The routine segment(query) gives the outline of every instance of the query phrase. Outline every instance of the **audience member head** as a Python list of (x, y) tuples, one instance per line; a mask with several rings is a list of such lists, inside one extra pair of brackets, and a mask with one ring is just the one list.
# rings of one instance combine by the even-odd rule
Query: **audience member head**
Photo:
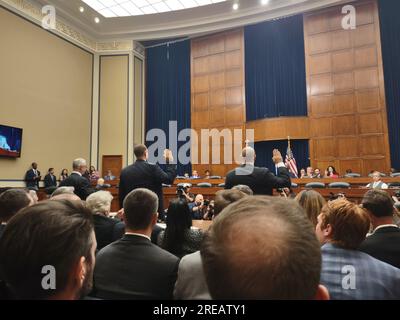
[(33, 169), (37, 170), (38, 166), (39, 165), (35, 162), (33, 162), (31, 166), (32, 166)]
[(371, 175), (374, 182), (379, 182), (381, 179), (381, 173), (378, 171), (373, 171)]
[(249, 186), (245, 185), (237, 185), (233, 187), (232, 190), (238, 190), (246, 194), (247, 195), (251, 195), (249, 196), (253, 195), (253, 191), (252, 190)]
[(326, 203), (325, 199), (321, 195), (321, 194), (313, 190), (303, 190), (296, 196), (295, 200), (302, 206), (306, 213), (308, 218), (312, 223), (315, 227), (318, 222), (318, 217), (321, 212), (322, 208)]
[(34, 204), (38, 203), (39, 200), (36, 190), (29, 190), (29, 194), (31, 197), (33, 201), (32, 204)]
[(158, 216), (157, 209), (158, 211), (158, 199), (157, 195), (153, 192), (147, 189), (141, 188), (134, 190), (128, 194), (124, 200), (123, 204), (124, 212), (124, 218), (127, 230), (134, 232), (138, 232), (147, 233), (151, 234), (153, 226), (156, 224)]
[(66, 169), (64, 168), (61, 173), (62, 176), (68, 176), (68, 169)]
[(90, 167), (89, 171), (91, 175), (93, 173), (97, 170), (96, 169), (93, 165), (91, 166)]
[(303, 299), (328, 298), (327, 290), (319, 285), (321, 268), (321, 256), (320, 247), (310, 222), (305, 216), (302, 208), (294, 201), (271, 197), (246, 197), (225, 208), (215, 220), (206, 236), (201, 249), (201, 254), (207, 283), (212, 297), (218, 300), (244, 299), (248, 300), (257, 299)]
[(182, 254), (182, 245), (184, 241), (184, 236), (186, 231), (191, 228), (192, 224), (192, 218), (190, 210), (186, 200), (178, 198), (171, 201), (169, 205), (166, 222), (167, 228), (166, 226), (165, 234), (163, 242), (163, 248), (172, 253), (178, 255)]
[(54, 175), (54, 168), (49, 168), (48, 171), (48, 173)]
[(92, 285), (93, 270), (95, 262), (96, 239), (94, 234), (90, 211), (79, 202), (59, 201), (46, 201), (20, 211), (10, 222), (5, 230), (0, 243), (0, 269), (13, 294), (18, 299), (60, 299), (65, 300), (78, 299), (90, 292)]
[(322, 209), (321, 213), (318, 217), (318, 222), (316, 228), (316, 234), (321, 244), (331, 243), (341, 248), (353, 250), (357, 249), (365, 239), (370, 227), (370, 220), (365, 210), (356, 204), (344, 199), (338, 199), (327, 203)]
[(89, 210), (94, 214), (98, 214), (106, 216), (110, 215), (109, 214), (111, 209), (111, 205), (113, 198), (112, 194), (110, 192), (106, 191), (100, 191), (90, 194), (86, 200), (86, 205)]
[(73, 170), (77, 172), (80, 172), (82, 175), (86, 173), (87, 169), (87, 163), (85, 159), (80, 158), (73, 160)]
[(22, 189), (10, 189), (0, 194), (0, 222), (5, 223), (9, 221), (14, 215), (22, 209), (29, 206), (33, 205), (34, 201), (30, 195), (26, 190)]
[(51, 198), (52, 198), (59, 195), (64, 194), (74, 194), (74, 187), (70, 186), (69, 187), (65, 186), (66, 187), (60, 187), (58, 188), (52, 193)]
[(256, 154), (254, 149), (251, 147), (245, 147), (242, 151), (242, 158), (244, 163), (247, 164), (254, 164), (256, 158)]
[(61, 193), (63, 194), (54, 195), (56, 196), (51, 196), (50, 200), (52, 201), (57, 200), (55, 201), (61, 200), (76, 201), (82, 202), (80, 201), (82, 201), (78, 196), (73, 193), (72, 194), (68, 193)]
[(241, 199), (247, 196), (247, 194), (239, 190), (235, 189), (230, 189), (232, 190), (221, 190), (216, 193), (214, 204), (214, 217), (215, 217), (219, 214), (229, 205), (240, 200)]
[(137, 160), (147, 160), (148, 158), (148, 150), (146, 146), (142, 144), (141, 144), (134, 146), (134, 153)]
[(372, 224), (374, 228), (380, 225), (393, 223), (393, 216), (394, 212), (393, 203), (392, 199), (388, 193), (382, 190), (373, 189), (368, 191), (364, 196), (362, 202), (362, 207), (366, 210), (369, 215)]

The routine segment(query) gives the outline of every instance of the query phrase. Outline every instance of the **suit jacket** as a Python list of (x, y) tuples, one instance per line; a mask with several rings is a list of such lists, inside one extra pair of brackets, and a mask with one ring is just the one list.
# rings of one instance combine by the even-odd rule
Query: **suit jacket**
[[(35, 170), (31, 169), (27, 171), (25, 176), (25, 180), (27, 188), (39, 188), (39, 179), (35, 179), (36, 176), (34, 171)], [(37, 170), (37, 176), (41, 176), (40, 171)]]
[(94, 228), (96, 237), (97, 245), (97, 249), (100, 250), (113, 242), (118, 240), (122, 238), (125, 232), (125, 225), (123, 222), (98, 214), (94, 214), (93, 217)]
[(332, 300), (396, 300), (400, 299), (400, 270), (390, 265), (376, 259), (365, 253), (355, 250), (349, 250), (343, 249), (331, 244), (325, 244), (322, 248), (322, 259), (321, 284), (327, 287)]
[(0, 224), (0, 239), (3, 234), (6, 226), (5, 224), (4, 224)]
[(111, 244), (103, 249), (97, 254), (94, 275), (95, 296), (104, 299), (147, 299), (151, 300), (166, 299), (172, 299), (174, 285), (176, 281), (179, 259), (166, 251), (151, 243), (151, 241), (143, 237), (135, 235), (125, 235), (122, 239)]
[(73, 172), (68, 178), (61, 182), (59, 186), (61, 187), (66, 186), (71, 186), (75, 188), (74, 193), (78, 196), (83, 200), (87, 200), (86, 199), (90, 194), (95, 192), (95, 191), (91, 186), (89, 180), (78, 174)]
[(186, 256), (182, 258), (179, 265), (177, 281), (176, 282), (174, 292), (174, 299), (179, 300), (210, 300), (212, 299), (207, 285), (202, 262), (200, 251), (194, 253)]
[(57, 180), (56, 176), (49, 174), (47, 174), (44, 179), (44, 182), (45, 188), (54, 187), (58, 186), (57, 185)]
[(276, 176), (272, 173), (266, 168), (264, 168), (249, 166), (246, 167), (243, 165), (229, 172), (226, 177), (225, 185), (225, 189), (230, 189), (237, 185), (246, 185), (251, 188), (255, 195), (273, 195), (273, 188), (291, 188), (291, 181), (290, 177), (289, 172), (286, 167), (282, 167), (278, 168), (278, 175)]
[(158, 165), (148, 163), (147, 161), (137, 160), (134, 164), (124, 168), (120, 176), (119, 195), (120, 206), (123, 207), (123, 201), (128, 194), (133, 190), (140, 188), (146, 188), (156, 193), (159, 199), (159, 211), (160, 215), (164, 211), (163, 202), (163, 195), (162, 184), (172, 184), (176, 176), (176, 165), (166, 165), (166, 169), (165, 173)]
[(386, 226), (378, 229), (362, 243), (359, 249), (364, 252), (372, 256), (377, 259), (392, 265), (400, 269), (400, 228), (393, 226)]

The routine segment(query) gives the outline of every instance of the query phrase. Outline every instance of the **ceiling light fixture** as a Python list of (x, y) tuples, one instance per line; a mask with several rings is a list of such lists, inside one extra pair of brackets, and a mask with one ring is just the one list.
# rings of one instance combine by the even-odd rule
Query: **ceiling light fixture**
[(85, 10), (85, 8), (81, 6), (80, 5), (79, 10), (82, 14)]
[(233, 10), (238, 10), (239, 8), (239, 3), (234, 3), (233, 6)]
[(100, 19), (97, 17), (94, 18), (95, 23), (98, 23), (96, 24), (100, 23)]

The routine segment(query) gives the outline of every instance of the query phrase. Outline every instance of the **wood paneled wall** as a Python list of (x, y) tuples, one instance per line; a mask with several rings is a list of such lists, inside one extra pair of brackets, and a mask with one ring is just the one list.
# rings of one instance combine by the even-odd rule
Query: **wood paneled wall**
[(307, 73), (308, 103), (308, 110), (310, 121), (310, 154), (312, 166), (323, 169), (332, 164), (341, 173), (350, 168), (355, 172), (366, 174), (375, 169), (387, 172), (390, 166), (390, 158), (384, 85), (381, 50), (378, 8), (375, 0), (353, 3), (357, 11), (357, 27), (353, 30), (344, 30), (341, 25), (342, 17), (342, 6), (335, 7), (327, 10), (306, 14), (304, 21)]
[[(200, 139), (201, 129), (239, 129), (243, 131), (246, 120), (245, 106), (244, 73), (244, 43), (243, 30), (240, 29), (192, 40), (191, 47), (191, 115), (192, 128), (197, 132)], [(210, 164), (193, 164), (193, 170), (198, 170), (201, 176), (207, 168), (214, 174), (224, 176), (230, 170), (236, 167), (235, 163), (224, 162), (224, 153), (226, 142), (222, 140), (213, 142), (210, 140), (209, 145), (220, 145), (221, 164), (211, 164), (212, 151), (206, 155)], [(192, 148), (198, 148), (199, 162), (201, 158), (201, 138), (198, 145), (192, 144)], [(236, 146), (239, 150), (245, 141), (235, 141)]]

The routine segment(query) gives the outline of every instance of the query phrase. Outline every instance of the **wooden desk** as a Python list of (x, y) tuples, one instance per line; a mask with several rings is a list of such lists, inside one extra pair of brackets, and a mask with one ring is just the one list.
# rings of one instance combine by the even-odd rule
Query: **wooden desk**
[(220, 184), (225, 183), (225, 179), (175, 179), (173, 186), (175, 186), (178, 184), (183, 183), (187, 183), (192, 184), (193, 187), (200, 183), (209, 183), (214, 186), (218, 186)]

